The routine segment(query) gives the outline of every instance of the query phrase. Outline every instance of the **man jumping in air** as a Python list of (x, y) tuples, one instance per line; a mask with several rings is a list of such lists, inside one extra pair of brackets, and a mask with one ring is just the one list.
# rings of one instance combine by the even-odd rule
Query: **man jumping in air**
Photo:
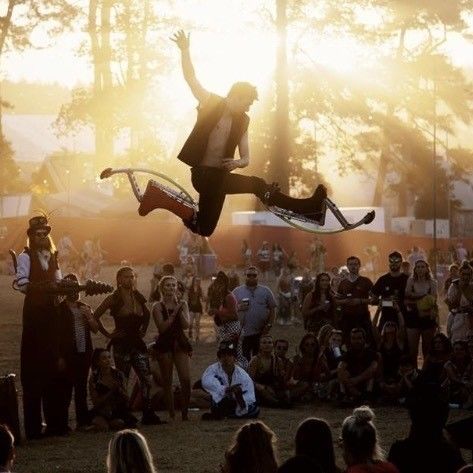
[[(275, 206), (303, 215), (317, 223), (322, 224), (325, 212), (324, 203), (327, 193), (325, 186), (319, 185), (311, 197), (304, 199), (296, 199), (281, 193), (276, 183), (267, 184), (262, 178), (231, 173), (237, 168), (245, 168), (249, 163), (249, 147), (248, 132), (249, 118), (246, 113), (257, 98), (256, 88), (247, 82), (238, 82), (233, 85), (225, 98), (218, 96), (205, 90), (196, 78), (189, 51), (189, 35), (180, 29), (172, 38), (180, 50), (184, 77), (194, 96), (199, 101), (197, 121), (177, 158), (191, 166), (192, 182), (194, 188), (199, 194), (199, 208), (198, 212), (174, 199), (151, 181), (149, 182), (138, 211), (143, 217), (156, 208), (164, 208), (178, 215), (190, 230), (203, 236), (211, 236), (216, 226), (227, 194), (255, 194), (266, 206)], [(234, 159), (235, 150), (238, 146), (240, 159)]]

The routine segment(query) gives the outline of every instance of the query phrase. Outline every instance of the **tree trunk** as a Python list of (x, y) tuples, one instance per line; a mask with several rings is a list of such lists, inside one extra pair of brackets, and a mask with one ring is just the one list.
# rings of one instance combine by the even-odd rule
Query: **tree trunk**
[(269, 168), (269, 177), (271, 181), (278, 182), (283, 192), (287, 193), (289, 190), (289, 161), (291, 146), (289, 115), (289, 96), (287, 56), (287, 0), (276, 0), (276, 27), (278, 38), (275, 78), (276, 94), (276, 108), (274, 130), (275, 140)]
[[(93, 99), (94, 103), (93, 112), (93, 119), (95, 131), (95, 142), (96, 164), (98, 170), (113, 159), (113, 129), (110, 123), (110, 115), (109, 107), (111, 102), (112, 84), (110, 65), (111, 58), (110, 37), (110, 23), (111, 5), (110, 0), (90, 0), (88, 20), (89, 21), (88, 30), (91, 42), (91, 50), (93, 63), (94, 73)], [(100, 14), (100, 23), (98, 23), (98, 17)]]
[[(372, 204), (374, 207), (378, 207), (382, 206), (385, 187), (385, 183), (389, 165), (390, 158), (389, 141), (386, 136), (386, 128), (389, 124), (390, 120), (394, 113), (394, 105), (389, 105), (386, 115), (387, 117), (383, 132), (384, 138), (384, 145), (380, 157), (377, 177)], [(401, 58), (404, 50), (404, 43), (406, 31), (406, 27), (402, 27), (400, 32), (399, 43), (396, 55), (399, 60)]]

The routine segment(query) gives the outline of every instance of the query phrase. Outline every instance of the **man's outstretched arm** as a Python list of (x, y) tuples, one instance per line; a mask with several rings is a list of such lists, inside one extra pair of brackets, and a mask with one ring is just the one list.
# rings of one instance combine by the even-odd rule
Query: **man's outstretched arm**
[(189, 48), (190, 46), (190, 34), (186, 34), (183, 30), (179, 30), (171, 39), (179, 48), (181, 52), (181, 59), (183, 74), (186, 81), (189, 86), (194, 97), (201, 103), (205, 102), (208, 98), (210, 94), (206, 89), (204, 89), (195, 76), (194, 68), (191, 60)]

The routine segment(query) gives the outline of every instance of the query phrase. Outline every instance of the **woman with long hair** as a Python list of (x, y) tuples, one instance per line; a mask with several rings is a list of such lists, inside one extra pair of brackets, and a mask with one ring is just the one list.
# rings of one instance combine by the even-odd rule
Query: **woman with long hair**
[(200, 335), (200, 324), (201, 318), (203, 311), (203, 307), (202, 303), (203, 299), (203, 291), (201, 285), (201, 280), (198, 276), (193, 276), (192, 281), (188, 290), (187, 296), (189, 311), (190, 320), (189, 323), (189, 338), (192, 340), (195, 332), (195, 341), (198, 342)]
[(152, 310), (152, 315), (159, 333), (155, 343), (155, 347), (162, 377), (165, 397), (170, 419), (175, 419), (174, 401), (172, 385), (173, 377), (173, 367), (176, 366), (182, 397), (181, 415), (183, 420), (188, 420), (188, 408), (191, 390), (190, 373), (190, 357), (192, 353), (192, 347), (184, 332), (189, 326), (189, 312), (187, 302), (178, 299), (178, 283), (176, 278), (172, 276), (164, 276), (159, 283), (162, 299), (154, 304)]
[(209, 305), (208, 313), (214, 317), (215, 328), (217, 341), (218, 345), (223, 341), (230, 341), (234, 342), (237, 348), (237, 363), (245, 370), (248, 366), (248, 360), (243, 356), (241, 340), (240, 336), (241, 332), (241, 327), (237, 313), (237, 303), (233, 294), (229, 289), (229, 278), (223, 271), (219, 271), (212, 285), (212, 291), (209, 287), (208, 305)]
[(116, 432), (109, 442), (107, 460), (107, 473), (158, 473), (153, 464), (153, 459), (145, 437), (141, 433), (136, 430), (127, 429)]
[(321, 468), (324, 473), (340, 473), (341, 470), (336, 466), (334, 449), (332, 435), (330, 427), (325, 420), (317, 418), (308, 418), (298, 425), (295, 437), (295, 455), (304, 455), (309, 457), (315, 461)]
[(396, 467), (391, 463), (384, 461), (384, 456), (378, 442), (377, 430), (373, 422), (375, 417), (373, 411), (367, 406), (362, 406), (353, 410), (353, 414), (344, 420), (342, 426), (343, 457), (347, 466), (346, 473), (360, 473), (364, 472), (387, 473), (399, 473)]
[(291, 400), (304, 402), (313, 400), (315, 393), (316, 383), (327, 379), (327, 367), (321, 355), (319, 345), (315, 334), (308, 332), (302, 339), (299, 345), (298, 353), (293, 359), (293, 370), (290, 382)]
[[(133, 268), (126, 266), (120, 268), (116, 274), (117, 289), (103, 301), (95, 311), (94, 316), (97, 322), (100, 332), (110, 339), (109, 346), (113, 347), (113, 355), (116, 367), (122, 372), (128, 380), (132, 366), (139, 379), (143, 404), (143, 415), (142, 422), (146, 424), (160, 424), (160, 419), (151, 408), (151, 401), (150, 392), (152, 384), (152, 376), (150, 371), (147, 347), (143, 340), (149, 324), (150, 314), (146, 304), (146, 299), (136, 288), (136, 275)], [(115, 323), (115, 328), (113, 332), (106, 330), (99, 318), (108, 310)]]
[(438, 327), (437, 292), (437, 282), (433, 277), (428, 263), (423, 260), (417, 260), (414, 265), (412, 276), (408, 278), (405, 290), (405, 301), (406, 305), (405, 324), (406, 328), (409, 352), (415, 362), (417, 360), (419, 343), (422, 338), (422, 350), (424, 359), (429, 352), (431, 345), (432, 339), (435, 334)]
[(319, 273), (316, 278), (314, 289), (307, 294), (304, 300), (301, 311), (304, 322), (304, 325), (307, 331), (317, 333), (323, 325), (329, 324), (333, 324), (334, 317), (335, 303), (331, 290), (331, 281), (328, 273)]
[(470, 408), (473, 404), (473, 366), (468, 349), (468, 345), (466, 341), (457, 341), (453, 343), (453, 350), (451, 358), (446, 362), (444, 367), (446, 376), (445, 384), (447, 391), (450, 403), (456, 403), (461, 405), (465, 409)]
[(96, 430), (104, 430), (135, 426), (138, 420), (131, 414), (129, 407), (129, 399), (126, 390), (124, 374), (113, 366), (110, 354), (108, 350), (102, 348), (98, 348), (93, 351), (92, 357), (91, 372), (89, 379), (89, 392), (93, 406), (91, 413), (92, 423)]
[(441, 384), (445, 378), (444, 365), (450, 358), (452, 350), (452, 346), (447, 336), (442, 333), (438, 333), (433, 337), (430, 350), (424, 360), (421, 373), (422, 378), (425, 382), (432, 383)]
[(237, 431), (234, 442), (225, 453), (225, 463), (221, 468), (221, 473), (275, 473), (277, 470), (277, 463), (275, 443), (276, 439), (274, 432), (262, 422), (258, 421), (245, 424)]
[(274, 354), (274, 345), (272, 335), (265, 334), (260, 338), (258, 354), (251, 359), (248, 369), (248, 373), (254, 382), (256, 397), (259, 405), (264, 406), (286, 408), (290, 407), (289, 398), (284, 367), (282, 362), (279, 357)]

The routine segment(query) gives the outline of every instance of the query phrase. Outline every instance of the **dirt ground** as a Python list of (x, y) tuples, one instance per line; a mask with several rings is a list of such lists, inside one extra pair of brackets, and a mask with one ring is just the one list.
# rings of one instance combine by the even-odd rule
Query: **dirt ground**
[[(157, 426), (145, 426), (140, 429), (147, 438), (159, 472), (216, 472), (223, 459), (224, 451), (242, 422), (233, 420), (207, 423), (199, 420), (202, 412), (190, 412), (191, 419), (188, 423), (177, 420), (172, 424)], [(86, 433), (74, 432), (68, 437), (46, 439), (21, 445), (18, 449), (14, 471), (19, 473), (84, 472), (93, 473), (106, 471), (105, 460), (110, 433)], [(321, 404), (314, 404), (286, 410), (263, 409), (260, 417), (276, 434), (280, 460), (285, 460), (293, 454), (293, 438), (298, 424), (309, 415), (327, 419), (333, 430), (334, 440), (338, 439), (342, 420), (351, 413), (349, 409), (343, 409)], [(19, 374), (19, 357), (21, 333), (21, 316), (23, 296), (11, 290), (11, 277), (0, 275), (0, 374), (13, 373)], [(387, 450), (393, 441), (405, 437), (409, 425), (406, 413), (402, 408), (388, 407), (375, 408), (377, 418), (376, 423), (383, 447)], [(211, 318), (204, 317), (201, 341), (196, 347), (192, 360), (192, 381), (198, 379), (206, 366), (214, 362), (216, 349)], [(277, 326), (273, 330), (273, 336), (289, 338), (290, 344), (290, 353), (293, 354), (303, 332), (300, 326), (281, 327)], [(147, 296), (149, 292), (149, 282), (151, 275), (151, 267), (138, 267), (138, 288)], [(113, 282), (116, 267), (106, 267), (102, 273), (101, 280)], [(95, 309), (102, 297), (91, 297), (83, 299)], [(105, 346), (105, 339), (98, 334), (94, 339), (95, 346)], [(151, 339), (156, 332), (156, 327), (151, 322), (147, 339)], [(450, 418), (455, 419), (466, 415), (461, 411), (452, 411)], [(340, 451), (336, 446), (339, 465), (343, 466)], [(17, 387), (21, 397), (21, 388), (18, 376)], [(104, 322), (110, 323), (111, 319), (105, 315)], [(163, 412), (162, 418), (167, 418)]]

